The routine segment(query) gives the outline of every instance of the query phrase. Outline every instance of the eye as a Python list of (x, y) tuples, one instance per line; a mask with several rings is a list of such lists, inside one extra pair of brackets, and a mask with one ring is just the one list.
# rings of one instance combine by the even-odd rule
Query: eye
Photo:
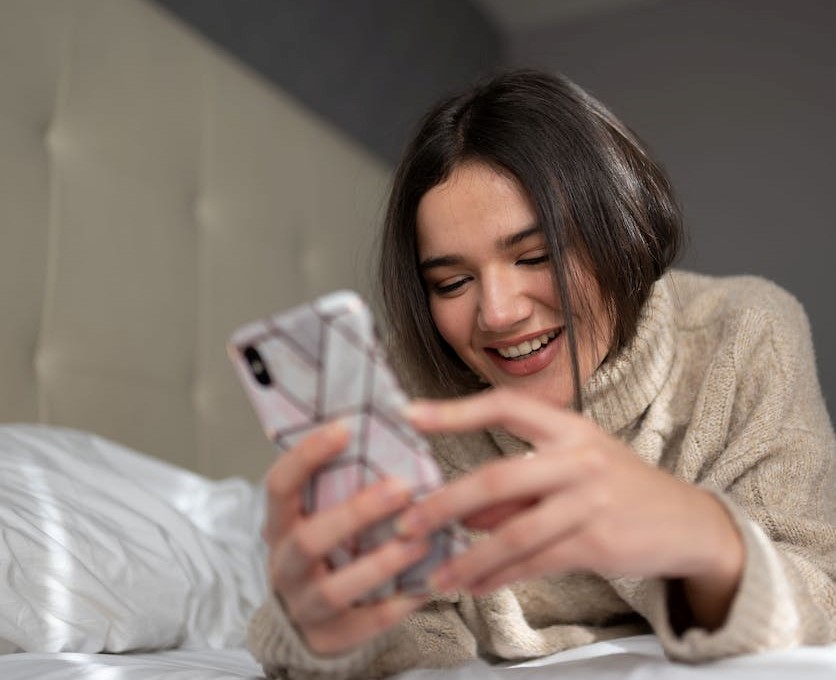
[(547, 252), (543, 251), (539, 251), (521, 258), (516, 261), (516, 264), (521, 265), (532, 266), (542, 264), (549, 260), (549, 256)]
[(441, 296), (450, 295), (458, 290), (471, 279), (469, 277), (461, 277), (459, 278), (440, 282), (432, 285), (432, 291), (436, 294)]

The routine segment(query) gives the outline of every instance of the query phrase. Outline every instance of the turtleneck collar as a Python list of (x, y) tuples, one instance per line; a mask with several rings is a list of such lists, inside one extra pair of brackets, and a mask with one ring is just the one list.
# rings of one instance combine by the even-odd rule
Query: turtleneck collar
[(591, 377), (582, 390), (583, 412), (605, 430), (614, 434), (636, 421), (646, 410), (661, 389), (670, 372), (675, 353), (675, 339), (673, 318), (674, 306), (673, 283), (667, 274), (656, 283), (641, 313), (636, 335), (630, 343), (616, 355), (607, 358)]

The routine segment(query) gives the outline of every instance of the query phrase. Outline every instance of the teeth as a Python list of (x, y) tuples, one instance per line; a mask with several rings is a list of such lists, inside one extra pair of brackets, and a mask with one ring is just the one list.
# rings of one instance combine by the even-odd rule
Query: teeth
[(543, 347), (557, 335), (556, 330), (530, 340), (525, 341), (515, 346), (500, 348), (496, 351), (504, 358), (509, 359), (527, 355)]

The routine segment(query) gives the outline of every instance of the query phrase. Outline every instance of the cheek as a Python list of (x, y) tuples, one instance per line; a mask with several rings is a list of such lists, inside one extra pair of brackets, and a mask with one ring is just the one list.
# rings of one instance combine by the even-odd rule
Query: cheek
[(456, 299), (436, 299), (430, 301), (430, 312), (437, 330), (448, 344), (459, 354), (469, 335), (467, 331), (466, 314), (465, 310), (460, 309), (461, 305), (455, 305)]

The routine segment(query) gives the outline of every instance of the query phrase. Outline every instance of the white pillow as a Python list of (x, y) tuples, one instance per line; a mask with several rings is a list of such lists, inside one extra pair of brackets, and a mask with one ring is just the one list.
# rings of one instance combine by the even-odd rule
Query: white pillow
[(87, 433), (35, 425), (8, 425), (0, 427), (0, 651), (61, 652), (114, 652), (182, 646), (242, 646), (247, 620), (265, 594), (260, 530), (263, 504), (259, 490), (242, 480), (212, 481)]

